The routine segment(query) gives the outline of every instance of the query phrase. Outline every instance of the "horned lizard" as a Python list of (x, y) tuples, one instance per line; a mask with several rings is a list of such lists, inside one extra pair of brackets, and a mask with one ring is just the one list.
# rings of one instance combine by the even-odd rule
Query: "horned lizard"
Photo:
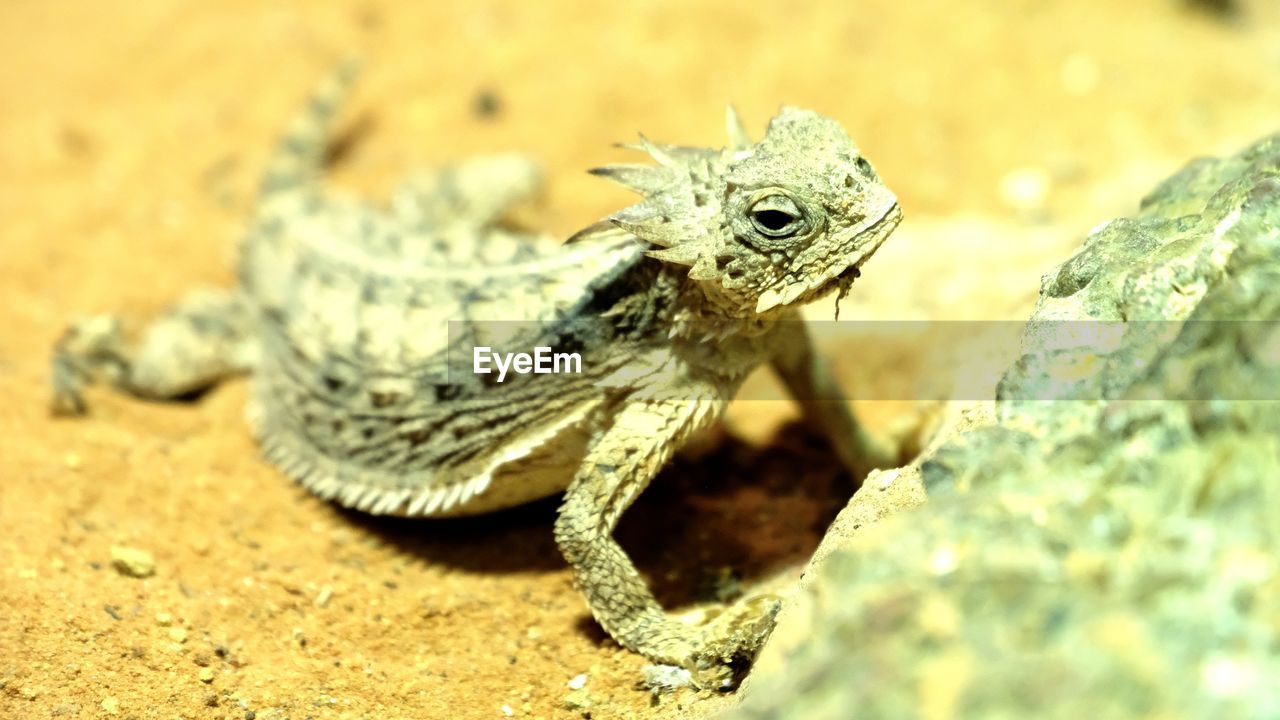
[[(699, 626), (666, 615), (611, 534), (621, 515), (688, 436), (718, 418), (749, 371), (768, 361), (850, 470), (861, 473), (888, 460), (882, 446), (856, 424), (798, 317), (798, 306), (848, 286), (901, 219), (898, 203), (836, 121), (787, 106), (769, 124), (763, 140), (753, 143), (730, 108), (727, 149), (704, 149), (639, 142), (657, 165), (613, 165), (593, 171), (643, 194), (643, 200), (560, 243), (502, 222), (509, 207), (538, 188), (538, 166), (520, 156), (481, 157), (411, 180), (385, 209), (321, 189), (327, 128), (355, 73), (347, 66), (320, 88), (281, 140), (262, 182), (254, 221), (241, 247), (236, 288), (192, 293), (150, 325), (137, 343), (128, 343), (115, 316), (96, 316), (73, 325), (55, 347), (52, 372), (55, 411), (83, 413), (83, 384), (102, 379), (135, 396), (172, 399), (241, 372), (253, 375), (249, 422), (269, 461), (319, 496), (371, 513), (440, 517), (488, 512), (565, 491), (553, 533), (596, 619), (617, 642), (660, 663), (685, 666), (704, 686), (722, 684), (751, 659), (771, 629), (779, 599), (766, 595), (740, 601)], [(495, 377), (459, 371), (451, 352), (502, 339), (580, 353), (581, 372)]]

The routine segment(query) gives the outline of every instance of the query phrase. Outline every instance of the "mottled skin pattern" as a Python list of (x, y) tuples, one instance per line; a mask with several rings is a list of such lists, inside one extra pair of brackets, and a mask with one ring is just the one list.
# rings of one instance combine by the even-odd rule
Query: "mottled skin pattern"
[[(768, 595), (739, 602), (700, 626), (667, 616), (611, 534), (621, 515), (688, 436), (716, 420), (750, 371), (769, 362), (848, 467), (859, 475), (892, 459), (854, 421), (825, 367), (814, 354), (796, 307), (847, 285), (901, 218), (897, 203), (834, 120), (788, 107), (772, 121), (762, 142), (753, 144), (730, 112), (730, 146), (722, 151), (640, 143), (658, 164), (613, 166), (596, 171), (644, 194), (644, 201), (575, 235), (565, 245), (503, 225), (505, 211), (539, 187), (537, 167), (521, 157), (484, 157), (412, 179), (386, 209), (321, 191), (326, 128), (353, 73), (344, 70), (322, 88), (282, 141), (264, 180), (254, 223), (242, 245), (237, 288), (191, 294), (146, 329), (137, 343), (127, 343), (115, 318), (101, 315), (73, 325), (58, 344), (52, 360), (55, 410), (84, 413), (83, 384), (101, 379), (139, 397), (172, 399), (241, 372), (253, 374), (250, 421), (271, 462), (321, 496), (368, 512), (423, 516), (471, 515), (566, 491), (554, 534), (597, 620), (619, 643), (660, 663), (684, 666), (702, 686), (725, 686), (758, 649), (771, 628), (779, 600)], [(446, 362), (474, 344), (530, 348), (540, 344), (583, 355), (581, 374), (515, 376), (500, 384)]]

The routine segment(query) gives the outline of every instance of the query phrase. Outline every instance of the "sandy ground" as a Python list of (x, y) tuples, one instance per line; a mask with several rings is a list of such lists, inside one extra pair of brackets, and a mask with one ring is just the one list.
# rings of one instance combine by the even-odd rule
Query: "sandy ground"
[[(525, 149), (545, 158), (551, 183), (538, 221), (562, 234), (591, 222), (630, 199), (581, 171), (624, 156), (609, 145), (642, 130), (656, 140), (718, 145), (723, 104), (732, 101), (757, 129), (782, 102), (812, 107), (840, 119), (899, 194), (909, 219), (854, 288), (855, 317), (1019, 317), (1036, 291), (1036, 278), (1096, 221), (1129, 210), (1135, 197), (1190, 155), (1226, 150), (1280, 124), (1280, 13), (1258, 1), (1227, 21), (1173, 0), (938, 0), (793, 3), (797, 7), (742, 3), (250, 2), (13, 0), (0, 10), (0, 308), (0, 718), (423, 718), (582, 717), (565, 705), (569, 680), (585, 672), (591, 718), (703, 717), (732, 700), (683, 693), (654, 699), (635, 685), (643, 660), (619, 649), (591, 620), (550, 537), (554, 501), (474, 521), (423, 522), (370, 519), (314, 500), (258, 460), (241, 418), (245, 383), (227, 383), (192, 404), (149, 404), (94, 391), (91, 418), (57, 422), (48, 416), (48, 349), (70, 317), (109, 310), (144, 319), (194, 284), (228, 284), (233, 244), (272, 138), (335, 58), (365, 56), (369, 69), (343, 121), (350, 144), (334, 171), (336, 185), (384, 194), (407, 169), (480, 151)], [(729, 435), (708, 453), (674, 463), (625, 518), (618, 536), (671, 607), (696, 602), (730, 576), (750, 585), (800, 567), (850, 490), (821, 443), (793, 424), (787, 404), (760, 402), (734, 408)], [(875, 347), (843, 347), (829, 340), (846, 382), (864, 387), (919, 368)], [(133, 546), (154, 555), (155, 575), (138, 580), (112, 568), (111, 546)], [(864, 404), (864, 413), (882, 430), (911, 409), (902, 404)]]

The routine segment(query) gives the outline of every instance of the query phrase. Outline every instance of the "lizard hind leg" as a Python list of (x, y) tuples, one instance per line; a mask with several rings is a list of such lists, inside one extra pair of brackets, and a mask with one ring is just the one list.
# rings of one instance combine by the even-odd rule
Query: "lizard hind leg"
[(126, 340), (118, 317), (103, 314), (82, 320), (69, 327), (55, 346), (52, 358), (53, 412), (61, 414), (83, 414), (87, 408), (82, 392), (85, 384), (102, 380), (133, 396), (151, 399), (174, 399), (211, 386), (223, 378), (249, 370), (256, 362), (257, 349), (251, 308), (238, 291), (195, 290), (144, 329), (140, 343), (132, 346)]
[(643, 490), (679, 444), (714, 416), (716, 400), (678, 400), (664, 402), (628, 401), (606, 432), (596, 440), (564, 498), (555, 527), (556, 542), (574, 570), (575, 580), (597, 621), (618, 643), (659, 663), (685, 667), (699, 687), (722, 689), (731, 687), (736, 672), (751, 661), (771, 631), (781, 601), (772, 596), (758, 596), (735, 603), (702, 625), (687, 624), (663, 611), (630, 559), (611, 535), (622, 513)]

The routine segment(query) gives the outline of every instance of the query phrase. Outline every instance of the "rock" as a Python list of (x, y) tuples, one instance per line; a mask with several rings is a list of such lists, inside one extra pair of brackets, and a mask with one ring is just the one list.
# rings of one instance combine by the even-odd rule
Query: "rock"
[[(893, 513), (922, 504), (927, 499), (918, 462), (907, 467), (885, 471), (874, 471), (863, 483), (864, 491), (859, 491), (833, 521), (800, 580), (798, 593), (787, 600), (778, 616), (775, 629), (742, 687), (742, 694), (749, 695), (755, 678), (784, 672), (791, 653), (807, 643), (817, 631), (817, 593), (812, 586), (822, 578), (820, 570), (829, 555), (843, 550), (865, 533), (875, 528)], [(995, 421), (991, 402), (983, 403), (948, 403), (938, 421), (939, 429), (935, 446), (943, 438), (970, 428), (983, 427)]]
[(126, 546), (111, 546), (110, 551), (113, 565), (117, 571), (124, 575), (137, 578), (145, 578), (154, 574), (156, 566), (153, 556), (147, 551), (137, 548)]
[[(1280, 621), (1280, 483), (1280, 410), (1263, 400), (1280, 397), (1280, 142), (1278, 135), (1227, 159), (1196, 161), (1155, 189), (1134, 218), (1113, 221), (1094, 231), (1079, 252), (1045, 277), (1020, 358), (1003, 376), (990, 422), (976, 422), (933, 445), (925, 460), (899, 472), (901, 478), (917, 478), (929, 494), (928, 504), (843, 534), (808, 571), (801, 599), (779, 617), (778, 644), (769, 642), (735, 718), (1026, 717), (1057, 718), (1246, 718), (1280, 716)], [(845, 512), (878, 490), (872, 478)]]

